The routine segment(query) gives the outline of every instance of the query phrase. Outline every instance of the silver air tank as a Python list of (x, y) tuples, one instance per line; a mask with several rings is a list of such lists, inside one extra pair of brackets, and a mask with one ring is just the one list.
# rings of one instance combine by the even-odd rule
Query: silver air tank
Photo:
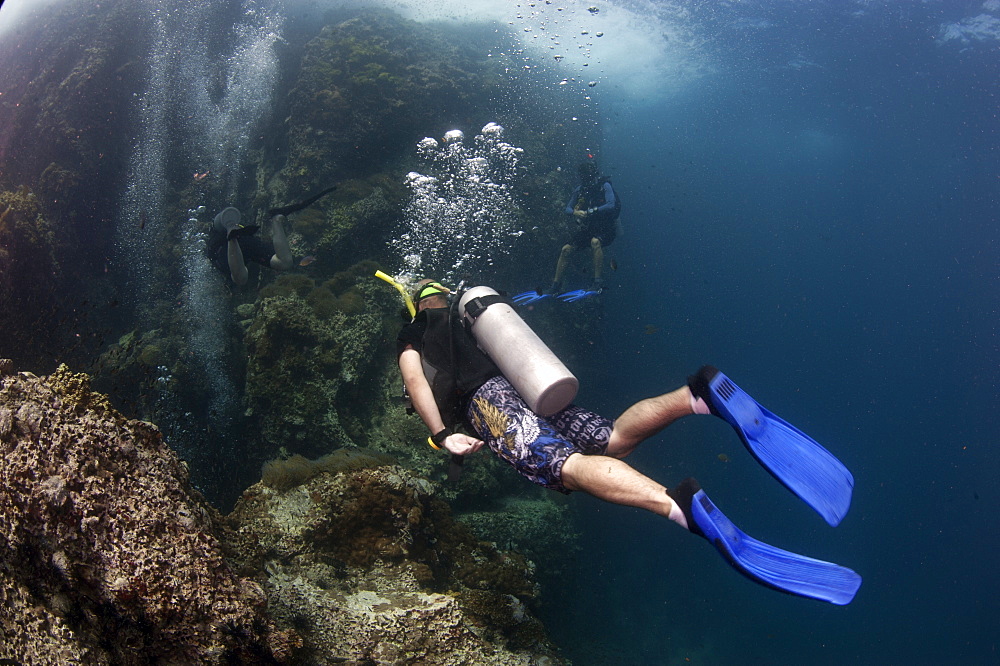
[(498, 297), (497, 291), (480, 285), (465, 292), (459, 301), (459, 313), (470, 327), (479, 347), (487, 354), (532, 410), (542, 416), (549, 416), (567, 407), (574, 399), (579, 387), (579, 381), (522, 319), (508, 303), (490, 297)]

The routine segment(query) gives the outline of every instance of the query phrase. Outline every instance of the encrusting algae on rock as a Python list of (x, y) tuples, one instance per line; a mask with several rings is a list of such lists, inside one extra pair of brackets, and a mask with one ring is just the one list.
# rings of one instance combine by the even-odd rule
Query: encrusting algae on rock
[(437, 485), (375, 453), (347, 449), (311, 462), (313, 476), (282, 492), (258, 483), (246, 491), (232, 514), (223, 519), (189, 484), (186, 466), (169, 448), (155, 425), (122, 417), (104, 396), (90, 390), (88, 377), (61, 367), (49, 377), (14, 372), (11, 362), (0, 362), (0, 540), (0, 658), (35, 664), (97, 663), (302, 664), (481, 664), (522, 665), (562, 663), (540, 624), (524, 604), (536, 594), (532, 565), (522, 557), (476, 540), (436, 495)]
[(452, 519), (448, 505), (436, 497), (437, 485), (401, 467), (393, 465), (322, 473), (283, 493), (259, 483), (247, 490), (228, 519), (232, 532), (225, 538), (241, 573), (265, 572), (258, 580), (267, 593), (271, 616), (279, 628), (293, 628), (304, 638), (304, 653), (325, 655), (312, 663), (444, 664), (561, 664), (540, 623), (523, 604), (536, 595), (532, 565), (522, 557), (475, 539), (469, 530)]
[(275, 663), (271, 639), (276, 647), (290, 637), (270, 630), (263, 590), (250, 580), (235, 575), (227, 563), (213, 529), (219, 515), (188, 485), (187, 470), (152, 424), (127, 419), (113, 409), (105, 396), (90, 392), (87, 375), (72, 373), (63, 365), (52, 376), (40, 378), (28, 373), (0, 376), (0, 515), (5, 516), (0, 526), (0, 633), (1, 657), (37, 664), (93, 663), (146, 663), (159, 660), (175, 663)]

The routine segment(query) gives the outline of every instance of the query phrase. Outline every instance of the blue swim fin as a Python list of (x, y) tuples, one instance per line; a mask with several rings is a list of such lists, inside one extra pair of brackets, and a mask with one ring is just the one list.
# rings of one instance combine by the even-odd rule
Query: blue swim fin
[(591, 291), (580, 289), (561, 294), (556, 297), (567, 303), (575, 302), (591, 296), (599, 295), (600, 291)]
[(731, 424), (754, 457), (779, 481), (818, 512), (832, 526), (838, 525), (849, 510), (854, 482), (852, 474), (836, 457), (807, 435), (759, 404), (721, 372), (712, 366), (703, 366), (695, 376), (689, 377), (688, 384), (693, 394), (706, 402), (713, 413)]
[(771, 546), (747, 535), (732, 523), (714, 504), (694, 479), (688, 478), (669, 494), (684, 511), (692, 532), (706, 538), (738, 572), (757, 583), (791, 594), (824, 601), (838, 605), (846, 605), (852, 601), (862, 582), (861, 576), (852, 570), (836, 564), (800, 555)]
[(538, 291), (526, 291), (528, 292), (523, 292), (511, 298), (511, 301), (518, 305), (528, 305), (549, 297), (551, 294), (545, 294)]

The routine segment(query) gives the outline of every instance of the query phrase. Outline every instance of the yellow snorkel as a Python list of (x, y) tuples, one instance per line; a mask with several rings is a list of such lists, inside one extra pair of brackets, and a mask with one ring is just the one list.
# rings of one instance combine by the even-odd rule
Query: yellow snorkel
[(399, 292), (403, 298), (408, 311), (413, 319), (416, 315), (416, 309), (408, 292), (405, 286), (400, 283), (390, 276), (380, 270), (376, 270), (374, 275), (395, 287)]

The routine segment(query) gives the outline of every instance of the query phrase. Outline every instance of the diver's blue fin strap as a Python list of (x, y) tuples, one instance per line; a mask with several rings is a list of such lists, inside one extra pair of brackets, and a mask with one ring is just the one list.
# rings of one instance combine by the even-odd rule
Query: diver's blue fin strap
[(713, 411), (732, 425), (750, 452), (773, 476), (814, 509), (832, 526), (838, 525), (849, 510), (854, 482), (852, 474), (836, 457), (810, 437), (759, 404), (724, 374), (716, 370), (714, 377), (708, 380), (709, 399)]
[(852, 601), (862, 582), (860, 575), (848, 568), (832, 563), (800, 555), (774, 547), (748, 536), (733, 524), (712, 502), (702, 489), (693, 495), (691, 515), (701, 532), (736, 570), (753, 581), (791, 594), (829, 602), (838, 605), (846, 605)]

